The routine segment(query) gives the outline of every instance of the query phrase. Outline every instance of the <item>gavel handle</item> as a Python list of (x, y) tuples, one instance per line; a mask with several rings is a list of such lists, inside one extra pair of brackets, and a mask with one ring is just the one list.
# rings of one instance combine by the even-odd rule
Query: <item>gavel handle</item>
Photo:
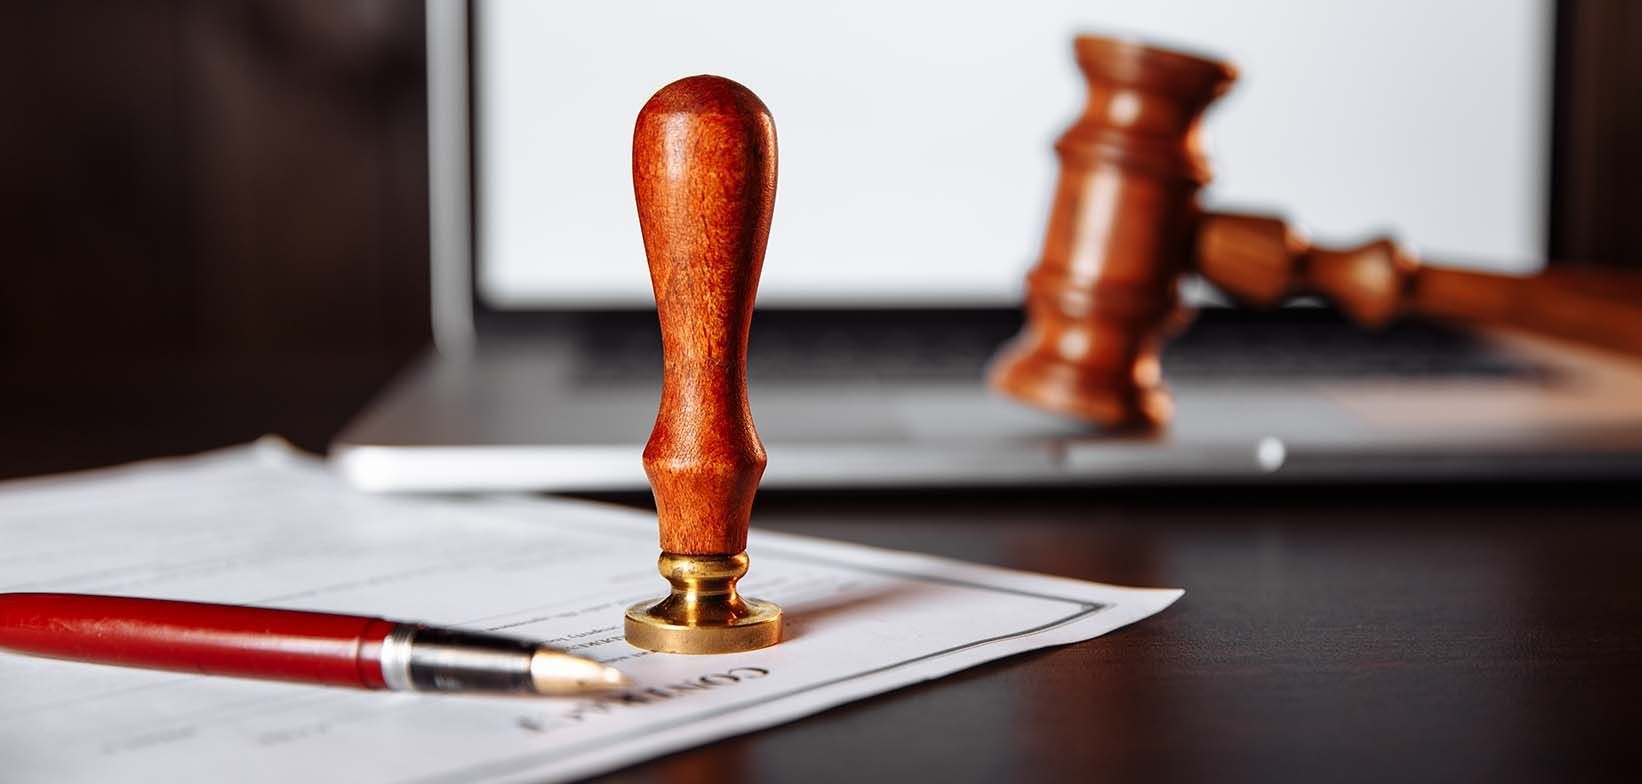
[(1589, 267), (1557, 267), (1535, 276), (1521, 277), (1426, 266), (1412, 253), (1384, 237), (1347, 250), (1316, 247), (1280, 219), (1266, 216), (1208, 213), (1198, 220), (1193, 259), (1199, 273), (1240, 303), (1268, 308), (1296, 296), (1317, 295), (1331, 302), (1353, 320), (1368, 326), (1384, 325), (1403, 313), (1492, 325), (1504, 325), (1642, 355), (1642, 276)]

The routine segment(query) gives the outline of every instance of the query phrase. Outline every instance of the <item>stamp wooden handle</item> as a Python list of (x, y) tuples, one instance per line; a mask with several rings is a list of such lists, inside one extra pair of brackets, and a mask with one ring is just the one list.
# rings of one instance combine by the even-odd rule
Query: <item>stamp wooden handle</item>
[(744, 551), (751, 505), (767, 460), (750, 413), (745, 380), (745, 356), (749, 327), (771, 219), (776, 183), (776, 144), (773, 120), (761, 100), (743, 85), (717, 76), (696, 76), (676, 81), (657, 92), (640, 111), (633, 136), (633, 176), (637, 207), (662, 331), (664, 372), (660, 409), (642, 459), (659, 512), (661, 546), (664, 552), (696, 555), (735, 554)]

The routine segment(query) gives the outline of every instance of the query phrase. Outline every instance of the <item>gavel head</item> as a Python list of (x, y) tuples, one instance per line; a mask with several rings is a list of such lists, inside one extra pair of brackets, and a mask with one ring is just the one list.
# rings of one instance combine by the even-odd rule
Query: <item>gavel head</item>
[(1168, 329), (1184, 324), (1188, 314), (1177, 301), (1177, 282), (1190, 260), (1197, 191), (1209, 180), (1209, 168), (1196, 138), (1201, 114), (1236, 78), (1229, 64), (1119, 40), (1086, 36), (1075, 39), (1076, 58), (1089, 87), (1084, 114), (1056, 142), (1061, 169), (1040, 260), (1027, 277), (1027, 322), (1021, 334), (1005, 346), (991, 367), (990, 380), (995, 389), (1033, 405), (1110, 428), (1154, 427), (1167, 421), (1173, 407), (1159, 375), (1158, 348)]

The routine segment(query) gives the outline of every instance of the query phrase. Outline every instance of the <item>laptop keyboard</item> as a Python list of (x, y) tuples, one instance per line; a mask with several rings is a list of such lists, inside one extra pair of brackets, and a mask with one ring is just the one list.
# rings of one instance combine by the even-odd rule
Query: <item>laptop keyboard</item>
[(1205, 379), (1263, 377), (1311, 379), (1421, 378), (1467, 378), (1526, 379), (1543, 377), (1549, 369), (1461, 328), (1408, 319), (1378, 330), (1366, 329), (1328, 311), (1287, 310), (1274, 313), (1242, 314), (1236, 311), (1221, 312), (1201, 321), (1166, 347), (1163, 360), (1166, 377)]
[[(1380, 330), (1366, 330), (1324, 310), (1289, 309), (1270, 313), (1218, 310), (1201, 312), (1190, 328), (1167, 345), (1163, 359), (1165, 376), (1178, 380), (1275, 379), (1460, 378), (1521, 379), (1544, 377), (1546, 369), (1459, 328), (1408, 320)], [(812, 313), (786, 323), (755, 322), (749, 344), (748, 379), (762, 383), (882, 380), (958, 381), (979, 378), (999, 346), (1019, 329), (1016, 314), (987, 311), (926, 317), (848, 314), (827, 317)], [(653, 321), (585, 330), (579, 352), (582, 382), (592, 384), (659, 380), (662, 360), (659, 336)]]

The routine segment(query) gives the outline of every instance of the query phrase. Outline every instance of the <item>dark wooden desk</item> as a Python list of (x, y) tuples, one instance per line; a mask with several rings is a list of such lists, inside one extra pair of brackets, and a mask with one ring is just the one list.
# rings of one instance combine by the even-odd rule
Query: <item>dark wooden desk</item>
[[(614, 773), (608, 781), (1461, 780), (1496, 781), (1635, 779), (1642, 759), (1642, 499), (1628, 486), (1518, 486), (1212, 489), (1171, 488), (1044, 493), (764, 495), (754, 515), (755, 525), (1113, 583), (1184, 587), (1187, 596), (1159, 616), (1095, 641), (1014, 658)], [(384, 381), (392, 368), (337, 357), (264, 360), (0, 373), (0, 473), (16, 476), (225, 445), (273, 428), (310, 445), (321, 443)]]
[(754, 525), (1100, 581), (1186, 588), (1186, 597), (1158, 616), (1094, 641), (1005, 660), (760, 733), (719, 743), (614, 774), (608, 781), (737, 781), (1420, 780), (1537, 781), (1635, 778), (1642, 755), (1635, 738), (1642, 716), (1642, 506), (1627, 487), (1432, 487), (1256, 490), (1134, 489), (1103, 493), (765, 497)]

